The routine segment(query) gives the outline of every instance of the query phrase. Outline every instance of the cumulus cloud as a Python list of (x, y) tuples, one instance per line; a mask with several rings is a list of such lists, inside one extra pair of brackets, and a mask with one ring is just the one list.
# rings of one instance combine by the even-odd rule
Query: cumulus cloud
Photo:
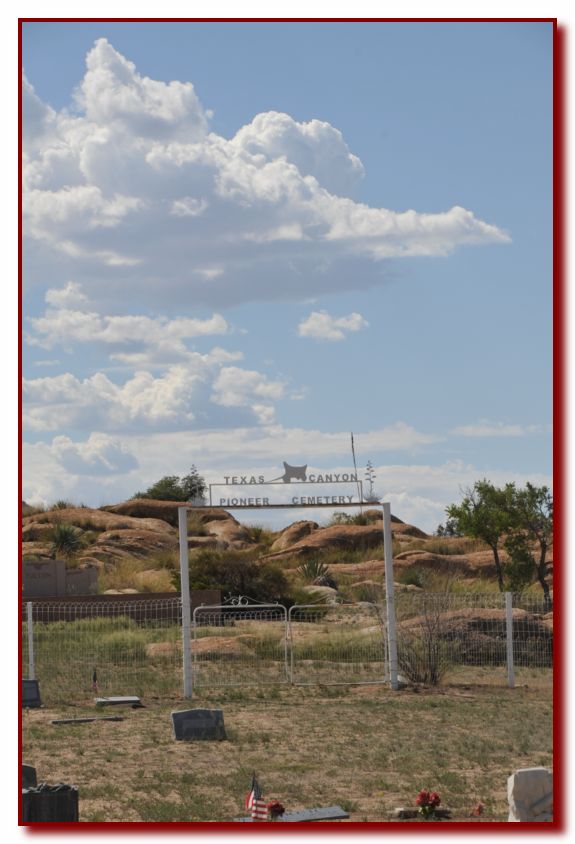
[(359, 277), (364, 288), (383, 282), (382, 259), (412, 255), (444, 256), (462, 244), (506, 242), (507, 234), (458, 205), (439, 213), (401, 212), (359, 204), (349, 196), (364, 173), (360, 160), (351, 152), (339, 130), (324, 121), (296, 122), (291, 116), (273, 111), (257, 115), (228, 139), (210, 131), (210, 112), (203, 107), (191, 82), (161, 82), (144, 76), (103, 38), (88, 52), (86, 73), (76, 92), (76, 111), (55, 111), (43, 103), (26, 80), (23, 89), (25, 139), (24, 208), (26, 236), (55, 255), (60, 252), (83, 269), (85, 282), (97, 290), (98, 270), (104, 266), (109, 278), (120, 278), (125, 296), (143, 292), (176, 299), (180, 290), (202, 303), (231, 303), (263, 298), (288, 298), (346, 289)]
[(74, 442), (66, 436), (59, 436), (53, 440), (51, 448), (52, 453), (61, 466), (67, 471), (77, 475), (113, 475), (128, 472), (138, 467), (138, 461), (134, 454), (120, 441), (99, 432), (93, 432), (85, 442)]
[[(185, 357), (188, 352), (183, 341), (203, 336), (226, 334), (229, 327), (222, 315), (216, 313), (207, 319), (180, 317), (172, 319), (162, 316), (153, 318), (142, 315), (103, 316), (94, 311), (88, 310), (89, 304), (78, 283), (69, 282), (63, 289), (48, 289), (45, 299), (50, 306), (42, 317), (28, 318), (33, 332), (26, 337), (28, 344), (48, 349), (56, 345), (70, 346), (75, 343), (86, 343), (95, 342), (114, 345), (137, 344), (154, 347), (160, 354)], [(82, 307), (73, 309), (74, 304)]]
[(150, 317), (142, 315), (102, 315), (92, 309), (92, 304), (78, 283), (69, 282), (62, 288), (49, 289), (44, 297), (49, 306), (42, 316), (27, 318), (30, 329), (25, 335), (28, 345), (49, 349), (59, 345), (70, 352), (79, 344), (100, 344), (107, 349), (110, 359), (120, 365), (136, 369), (149, 368), (165, 368), (173, 364), (187, 362), (193, 367), (202, 362), (210, 365), (242, 360), (243, 352), (214, 347), (206, 356), (190, 351), (186, 343), (197, 338), (228, 334), (230, 327), (222, 315), (217, 313), (205, 319), (186, 317), (169, 318), (165, 316)]
[(321, 340), (338, 341), (345, 339), (347, 333), (354, 332), (367, 328), (369, 324), (361, 314), (355, 312), (343, 317), (334, 317), (322, 310), (313, 312), (298, 324), (298, 336)]
[(81, 380), (71, 373), (35, 379), (25, 379), (23, 385), (23, 419), (25, 428), (31, 431), (54, 431), (66, 428), (78, 430), (98, 430), (108, 432), (134, 430), (140, 427), (148, 432), (159, 430), (183, 430), (216, 427), (228, 428), (233, 424), (253, 426), (274, 421), (274, 402), (284, 396), (284, 383), (271, 380), (256, 371), (224, 366), (228, 356), (224, 350), (216, 350), (212, 356), (190, 353), (187, 364), (171, 366), (157, 377), (147, 371), (138, 371), (122, 384), (114, 383), (103, 371)]
[(38, 431), (58, 430), (67, 426), (83, 429), (119, 430), (139, 425), (149, 429), (157, 425), (170, 427), (191, 425), (195, 417), (191, 408), (194, 391), (201, 377), (183, 367), (173, 367), (163, 376), (155, 378), (148, 372), (138, 372), (122, 385), (115, 384), (103, 373), (99, 372), (88, 378), (81, 380), (70, 373), (45, 378), (25, 380), (23, 388), (24, 406), (23, 418), (25, 426)]

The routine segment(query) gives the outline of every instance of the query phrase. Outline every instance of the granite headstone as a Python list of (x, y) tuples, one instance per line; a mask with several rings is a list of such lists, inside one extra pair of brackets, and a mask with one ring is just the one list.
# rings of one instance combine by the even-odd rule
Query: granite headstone
[(40, 696), (39, 684), (37, 680), (23, 679), (22, 682), (22, 708), (39, 708), (42, 706)]
[(177, 740), (191, 741), (212, 740), (223, 740), (227, 738), (224, 725), (223, 713), (222, 709), (207, 709), (200, 708), (173, 712), (171, 714), (174, 737)]

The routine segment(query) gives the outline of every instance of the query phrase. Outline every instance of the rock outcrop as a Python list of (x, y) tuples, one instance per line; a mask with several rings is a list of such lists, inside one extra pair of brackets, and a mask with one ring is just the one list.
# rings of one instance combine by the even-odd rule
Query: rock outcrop
[(270, 547), (271, 552), (285, 550), (308, 536), (319, 527), (317, 523), (313, 521), (301, 520), (294, 523), (282, 530), (277, 538)]

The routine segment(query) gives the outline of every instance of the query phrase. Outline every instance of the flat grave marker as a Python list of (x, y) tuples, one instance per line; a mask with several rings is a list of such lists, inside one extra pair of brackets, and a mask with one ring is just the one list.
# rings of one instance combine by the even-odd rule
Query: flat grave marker
[[(274, 823), (281, 822), (304, 822), (333, 821), (347, 819), (350, 817), (349, 813), (336, 804), (335, 806), (314, 808), (286, 813), (275, 820)], [(253, 822), (252, 816), (236, 818), (234, 822)]]

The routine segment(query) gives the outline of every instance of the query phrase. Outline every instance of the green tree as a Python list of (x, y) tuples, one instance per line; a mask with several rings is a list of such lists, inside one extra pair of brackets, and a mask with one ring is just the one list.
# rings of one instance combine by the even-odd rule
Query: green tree
[(518, 593), (523, 591), (532, 582), (536, 564), (528, 540), (524, 534), (516, 532), (511, 534), (504, 540), (504, 546), (509, 559), (505, 566), (505, 590)]
[(467, 489), (461, 503), (451, 505), (445, 510), (454, 527), (460, 534), (483, 540), (491, 549), (493, 554), (498, 583), (501, 592), (505, 589), (502, 563), (499, 554), (500, 545), (504, 536), (511, 531), (513, 523), (513, 499), (516, 492), (514, 484), (508, 484), (501, 490), (485, 479), (475, 483), (472, 489)]
[(547, 566), (546, 555), (553, 536), (553, 499), (552, 494), (546, 486), (537, 487), (528, 482), (523, 489), (514, 489), (513, 506), (513, 531), (522, 536), (525, 544), (529, 543), (536, 543), (539, 549), (538, 560), (532, 557), (537, 579), (543, 590), (545, 602), (550, 602), (550, 594), (549, 585), (546, 580), (547, 574)]
[(453, 519), (449, 518), (445, 521), (445, 525), (441, 524), (437, 526), (436, 535), (440, 537), (458, 537), (462, 536), (457, 527)]
[(186, 502), (194, 499), (203, 498), (207, 487), (205, 481), (199, 474), (195, 466), (192, 466), (189, 474), (182, 477), (176, 476), (165, 476), (151, 486), (144, 492), (138, 492), (131, 498), (144, 498), (158, 500)]

